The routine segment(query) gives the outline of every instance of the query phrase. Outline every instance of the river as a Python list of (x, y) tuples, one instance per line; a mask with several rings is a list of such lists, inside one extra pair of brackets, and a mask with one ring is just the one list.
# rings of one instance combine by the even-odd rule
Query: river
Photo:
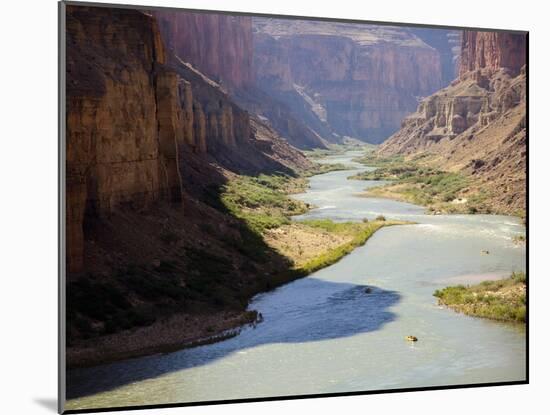
[[(414, 225), (395, 226), (381, 229), (365, 244), (335, 264), (309, 276), (255, 297), (249, 307), (262, 313), (265, 320), (254, 328), (246, 328), (240, 335), (219, 343), (90, 368), (69, 371), (67, 409), (108, 407), (315, 394), (524, 380), (526, 376), (526, 335), (524, 326), (496, 322), (462, 315), (438, 306), (432, 294), (436, 289), (449, 285), (507, 276), (513, 271), (526, 270), (526, 246), (515, 244), (511, 238), (526, 232), (520, 220), (514, 217), (491, 215), (425, 215), (423, 207), (385, 199), (357, 197), (361, 191), (380, 182), (348, 180), (358, 170), (327, 173), (312, 177), (308, 192), (294, 196), (317, 207), (298, 218), (328, 218), (336, 221), (370, 219), (382, 214), (388, 218), (415, 221)], [(351, 161), (359, 153), (349, 152), (343, 155), (326, 157), (322, 162), (343, 163), (360, 170), (366, 168)], [(414, 335), (420, 340), (415, 343), (404, 341), (406, 335)], [(370, 294), (363, 292), (366, 285), (374, 288)], [(482, 250), (489, 250), (489, 255), (480, 254)]]

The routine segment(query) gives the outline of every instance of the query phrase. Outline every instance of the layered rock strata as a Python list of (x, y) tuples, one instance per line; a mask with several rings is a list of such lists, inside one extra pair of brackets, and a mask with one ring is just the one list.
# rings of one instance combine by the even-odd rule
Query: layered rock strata
[(158, 20), (162, 36), (168, 48), (172, 50), (175, 54), (189, 63), (209, 77), (219, 82), (223, 81), (231, 87), (244, 87), (253, 85), (254, 81), (252, 66), (252, 18), (245, 16), (234, 16), (221, 14), (177, 11), (155, 11), (154, 14)]
[[(292, 145), (301, 148), (325, 147), (322, 138), (297, 116), (283, 103), (271, 96), (267, 95), (257, 88), (252, 60), (254, 52), (253, 47), (252, 17), (233, 16), (211, 13), (158, 11), (153, 14), (158, 18), (162, 37), (168, 47), (182, 63), (206, 75), (225, 91), (230, 93), (239, 105), (248, 111), (261, 117)], [(198, 118), (202, 117), (199, 110)], [(208, 124), (206, 118), (203, 123)]]
[(210, 165), (216, 165), (218, 169), (239, 173), (281, 172), (293, 174), (294, 170), (307, 167), (309, 163), (301, 153), (293, 148), (274, 131), (234, 103), (222, 86), (165, 48), (154, 16), (144, 12), (111, 8), (68, 6), (67, 11), (67, 262), (70, 275), (85, 271), (86, 237), (93, 223), (107, 219), (113, 212), (146, 211), (155, 204), (166, 203), (180, 205), (182, 200), (183, 172), (188, 166), (188, 157), (201, 161), (204, 167), (193, 180), (202, 175), (201, 181), (206, 184), (212, 181)]
[(217, 82), (250, 111), (267, 120), (276, 131), (294, 145), (302, 148), (325, 147), (325, 140), (337, 142), (347, 135), (378, 142), (397, 130), (401, 119), (415, 109), (418, 97), (431, 94), (456, 74), (453, 66), (452, 45), (447, 36), (453, 32), (444, 30), (418, 31), (425, 42), (412, 29), (363, 25), (257, 18), (224, 15), (212, 13), (159, 11), (154, 13), (158, 18), (162, 36), (169, 49), (184, 61)]
[[(83, 268), (83, 241), (86, 218), (107, 216), (120, 206), (130, 205), (136, 208), (145, 208), (160, 199), (180, 204), (182, 197), (178, 164), (177, 141), (182, 138), (182, 115), (178, 105), (178, 76), (165, 67), (166, 56), (154, 19), (142, 13), (121, 11), (116, 9), (76, 7), (68, 6), (67, 21), (67, 151), (67, 254), (69, 272), (77, 272)], [(125, 36), (120, 36), (119, 26), (127, 27)]]
[(398, 129), (402, 118), (415, 110), (417, 98), (431, 94), (443, 85), (443, 74), (439, 51), (424, 42), (411, 31), (393, 27), (293, 20), (254, 18), (254, 67), (257, 84), (275, 98), (285, 103), (292, 111), (303, 119), (316, 119), (306, 123), (321, 136), (335, 141), (344, 136), (356, 137), (372, 142), (380, 142)]
[[(525, 210), (527, 138), (526, 127), (526, 62), (525, 58), (526, 36), (499, 32), (489, 33), (483, 32), (473, 36), (471, 32), (465, 32), (462, 47), (461, 76), (448, 86), (422, 101), (416, 112), (403, 120), (402, 128), (385, 142), (379, 149), (381, 156), (398, 154), (411, 155), (430, 154), (437, 165), (448, 170), (461, 171), (474, 177), (494, 206), (503, 212), (516, 213)], [(466, 68), (474, 68), (466, 73)]]
[(496, 32), (464, 31), (462, 37), (462, 43), (459, 74), (462, 75), (469, 71), (486, 68), (494, 71), (503, 68), (508, 69), (513, 76), (517, 75), (526, 62), (526, 35), (512, 32)]

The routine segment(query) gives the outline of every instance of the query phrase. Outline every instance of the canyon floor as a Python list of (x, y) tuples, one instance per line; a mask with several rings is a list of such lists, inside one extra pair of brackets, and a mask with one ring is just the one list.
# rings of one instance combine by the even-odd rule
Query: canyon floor
[[(262, 176), (237, 179), (222, 199), (228, 202), (234, 216), (248, 222), (251, 228), (267, 227), (265, 234), (291, 233), (296, 220), (318, 229), (328, 241), (337, 241), (325, 231), (343, 231), (350, 223), (360, 231), (351, 241), (347, 238), (332, 251), (320, 256), (296, 255), (298, 269), (311, 268), (319, 271), (278, 287), (275, 275), (264, 279), (275, 291), (264, 285), (249, 305), (249, 310), (258, 310), (259, 323), (243, 328), (239, 335), (204, 339), (200, 347), (190, 347), (179, 350), (156, 348), (147, 351), (156, 355), (86, 368), (69, 370), (68, 408), (75, 409), (138, 405), (144, 403), (190, 402), (241, 397), (258, 397), (374, 390), (440, 385), (519, 381), (525, 378), (525, 332), (520, 324), (509, 325), (463, 315), (437, 305), (433, 290), (470, 281), (472, 275), (506, 275), (525, 268), (525, 249), (519, 242), (526, 229), (517, 218), (495, 215), (426, 215), (423, 207), (386, 199), (356, 197), (366, 187), (377, 183), (347, 179), (351, 175), (367, 169), (353, 162), (353, 170), (335, 171), (310, 177), (307, 192), (292, 195), (294, 206), (281, 193), (267, 189), (288, 187), (280, 177)], [(140, 336), (132, 337), (131, 333), (160, 337), (160, 320), (149, 328), (131, 330), (118, 338), (140, 342)], [(291, 221), (274, 227), (274, 222), (286, 220), (276, 210), (305, 211), (299, 208), (307, 203), (313, 207)], [(221, 327), (197, 315), (198, 323), (188, 320), (165, 325), (179, 331), (184, 324), (210, 324), (213, 337)], [(284, 247), (291, 241), (286, 237), (272, 242), (287, 250), (287, 269), (293, 268), (289, 256), (300, 252), (297, 246)], [(302, 227), (296, 234), (303, 250), (308, 246), (319, 252)], [(382, 223), (391, 224), (390, 218), (399, 219), (404, 226), (392, 226), (373, 233)], [(209, 286), (207, 293), (216, 294), (215, 287), (223, 287), (223, 279)], [(409, 334), (420, 339), (413, 345), (404, 339)], [(270, 200), (271, 206), (256, 204), (257, 200)], [(301, 273), (282, 275), (286, 278), (308, 275)], [(224, 314), (216, 315), (212, 306), (212, 316), (221, 320)], [(345, 163), (358, 155), (348, 154)], [(354, 250), (367, 237), (369, 242)], [(256, 270), (256, 280), (265, 276)], [(244, 282), (244, 275), (234, 275)]]
[(154, 206), (155, 210), (118, 212), (95, 223), (88, 223), (86, 247), (88, 271), (86, 279), (79, 278), (68, 283), (70, 342), (67, 349), (68, 367), (80, 367), (162, 352), (166, 352), (224, 339), (237, 334), (243, 325), (258, 323), (262, 319), (253, 311), (246, 310), (249, 300), (257, 293), (267, 291), (332, 264), (362, 244), (381, 227), (405, 223), (386, 219), (356, 223), (335, 223), (331, 221), (292, 221), (291, 216), (305, 213), (312, 207), (289, 197), (306, 189), (308, 176), (346, 168), (341, 165), (324, 165), (316, 163), (297, 176), (262, 174), (258, 176), (239, 175), (217, 167), (226, 182), (213, 189), (212, 184), (201, 187), (206, 193), (190, 188), (194, 195), (185, 200), (185, 214), (168, 204)]
[[(238, 334), (242, 326), (259, 324), (261, 317), (246, 308), (254, 294), (270, 290), (332, 264), (365, 242), (380, 227), (408, 223), (381, 219), (362, 222), (336, 223), (330, 220), (291, 221), (292, 216), (306, 213), (313, 207), (290, 197), (307, 189), (307, 178), (312, 175), (350, 168), (342, 164), (315, 164), (294, 177), (283, 175), (240, 175), (221, 169), (226, 181), (213, 196), (211, 184), (207, 194), (197, 198), (197, 189), (188, 201), (185, 215), (168, 205), (153, 212), (138, 212), (113, 215), (108, 221), (102, 220), (98, 233), (91, 232), (87, 247), (88, 263), (95, 263), (89, 280), (70, 282), (68, 288), (74, 300), (78, 316), (74, 322), (73, 342), (67, 350), (68, 366), (87, 366), (160, 352), (166, 352), (221, 340)], [(368, 189), (367, 196), (400, 200), (422, 205), (433, 213), (491, 213), (473, 191), (468, 178), (395, 157), (375, 156), (375, 148), (367, 146), (363, 156), (355, 160), (378, 168), (349, 176), (354, 179), (387, 180), (388, 184)], [(334, 146), (329, 150), (310, 153), (311, 159), (339, 154), (358, 147)], [(108, 295), (107, 305), (90, 311), (87, 303)], [(186, 275), (183, 281), (169, 277), (176, 272)], [(140, 265), (128, 263), (125, 258), (140, 258)]]
[(428, 211), (433, 214), (452, 213), (464, 213), (469, 214), (484, 213), (501, 214), (517, 216), (521, 218), (525, 218), (525, 210), (509, 199), (503, 198), (499, 191), (499, 182), (488, 181), (470, 172), (446, 168), (436, 157), (430, 154), (425, 154), (410, 156), (386, 156), (378, 154), (374, 151), (370, 152), (357, 160), (365, 165), (376, 166), (377, 170), (365, 172), (352, 176), (354, 179), (384, 181), (383, 185), (368, 189), (362, 196), (367, 197), (380, 197), (412, 203), (427, 207)]

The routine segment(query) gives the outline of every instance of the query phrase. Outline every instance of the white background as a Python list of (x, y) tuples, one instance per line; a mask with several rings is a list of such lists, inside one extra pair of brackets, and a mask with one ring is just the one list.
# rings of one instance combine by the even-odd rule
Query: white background
[[(57, 5), (55, 0), (13, 0), (3, 3), (0, 26), (2, 47), (0, 53), (2, 120), (0, 142), (0, 223), (1, 339), (0, 344), (2, 390), (0, 402), (1, 413), (51, 414), (55, 411), (57, 376), (57, 323)], [(343, 412), (348, 413), (469, 414), (491, 413), (510, 414), (546, 412), (550, 391), (548, 315), (550, 287), (544, 234), (548, 232), (548, 175), (545, 160), (550, 153), (547, 125), (550, 95), (548, 80), (550, 73), (548, 53), (550, 43), (548, 14), (543, 2), (460, 0), (450, 1), (398, 0), (374, 1), (340, 0), (328, 2), (309, 0), (274, 0), (267, 2), (240, 0), (171, 0), (127, 0), (138, 4), (373, 20), (530, 30), (530, 200), (531, 384), (527, 386), (470, 389), (217, 406), (167, 409), (157, 412), (169, 414), (247, 414)], [(139, 411), (146, 415), (154, 411)]]

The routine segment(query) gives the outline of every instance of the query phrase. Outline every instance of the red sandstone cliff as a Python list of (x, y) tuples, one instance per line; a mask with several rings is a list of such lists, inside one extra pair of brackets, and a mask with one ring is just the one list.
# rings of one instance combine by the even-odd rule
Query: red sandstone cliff
[[(178, 170), (176, 142), (182, 134), (181, 114), (177, 105), (177, 75), (165, 68), (165, 52), (153, 19), (141, 13), (121, 13), (115, 9), (75, 7), (68, 6), (67, 23), (67, 245), (68, 269), (72, 272), (82, 270), (84, 229), (86, 216), (107, 216), (120, 205), (145, 207), (159, 200), (181, 202), (181, 184)], [(120, 37), (113, 22), (116, 18), (118, 24), (128, 28), (126, 36)]]
[[(231, 92), (241, 106), (262, 118), (292, 144), (301, 148), (325, 147), (325, 140), (337, 142), (347, 135), (374, 141), (380, 141), (396, 130), (402, 118), (415, 109), (418, 97), (428, 95), (442, 86), (442, 79), (450, 76), (442, 69), (441, 52), (437, 48), (446, 42), (447, 31), (438, 34), (441, 39), (434, 39), (434, 33), (423, 33), (424, 38), (435, 42), (436, 48), (430, 47), (410, 30), (400, 28), (256, 18), (195, 12), (158, 11), (153, 14), (158, 18), (162, 36), (168, 47), (180, 58), (211, 78)], [(450, 45), (443, 47), (450, 54)]]
[(422, 41), (410, 31), (388, 27), (293, 20), (254, 18), (254, 67), (258, 85), (283, 102), (304, 118), (316, 118), (316, 124), (308, 123), (321, 135), (326, 137), (327, 129), (339, 136), (351, 136), (378, 143), (399, 128), (401, 119), (414, 110), (417, 104), (417, 97), (432, 93), (442, 86), (442, 71), (439, 52)]
[(522, 67), (525, 63), (526, 53), (526, 46), (525, 35), (503, 32), (492, 32), (464, 31), (462, 37), (462, 44), (460, 62), (459, 74), (462, 75), (469, 71), (486, 68), (492, 70), (497, 70), (500, 68), (507, 68), (513, 75), (517, 75)]
[[(230, 92), (238, 104), (249, 112), (260, 116), (291, 144), (300, 148), (326, 147), (320, 136), (305, 124), (280, 102), (258, 91), (256, 87), (253, 66), (253, 56), (252, 21), (251, 17), (222, 15), (223, 14), (176, 11), (158, 11), (153, 14), (158, 18), (162, 36), (169, 49), (179, 58), (218, 83), (222, 88)], [(205, 119), (205, 125), (210, 123)]]
[[(269, 248), (245, 222), (229, 212), (221, 197), (227, 181), (239, 174), (284, 173), (295, 175), (296, 170), (312, 166), (309, 161), (268, 126), (236, 105), (220, 85), (164, 48), (155, 18), (137, 10), (97, 7), (67, 6), (67, 178), (66, 182), (67, 268), (67, 361), (69, 365), (85, 361), (103, 362), (111, 352), (125, 357), (120, 334), (127, 329), (148, 326), (168, 344), (174, 344), (174, 337), (179, 332), (180, 346), (212, 335), (206, 327), (213, 326), (217, 333), (250, 322), (254, 315), (245, 311), (248, 300), (289, 266), (289, 260)], [(170, 329), (163, 325), (168, 320), (178, 325)], [(143, 347), (139, 338), (134, 346)], [(151, 352), (146, 346), (140, 353)], [(97, 348), (101, 339), (104, 349)]]
[(504, 212), (513, 213), (524, 211), (526, 203), (526, 145), (527, 141), (526, 122), (526, 35), (497, 32), (466, 32), (463, 36), (461, 55), (461, 75), (447, 87), (424, 99), (418, 107), (417, 112), (404, 119), (400, 130), (383, 143), (379, 150), (382, 155), (402, 154), (412, 156), (431, 155), (435, 164), (444, 169), (463, 172), (474, 179), (476, 188), (486, 195), (494, 208)]
[[(182, 177), (208, 185), (213, 180), (211, 164), (223, 171), (255, 173), (270, 171), (288, 172), (309, 165), (304, 156), (234, 103), (220, 85), (165, 49), (155, 18), (144, 12), (112, 8), (69, 6), (67, 12), (67, 263), (70, 274), (85, 270), (86, 233), (90, 234), (90, 224), (107, 219), (115, 212), (146, 211), (155, 204), (165, 202), (180, 203), (182, 199)], [(192, 162), (198, 173), (190, 176), (186, 171)], [(216, 187), (223, 178), (217, 178)]]
[(251, 17), (225, 15), (209, 13), (174, 11), (157, 11), (153, 13), (158, 19), (162, 36), (168, 48), (173, 50), (175, 54), (211, 78), (226, 83), (232, 87), (243, 87), (252, 85), (254, 80), (252, 70), (252, 26)]

